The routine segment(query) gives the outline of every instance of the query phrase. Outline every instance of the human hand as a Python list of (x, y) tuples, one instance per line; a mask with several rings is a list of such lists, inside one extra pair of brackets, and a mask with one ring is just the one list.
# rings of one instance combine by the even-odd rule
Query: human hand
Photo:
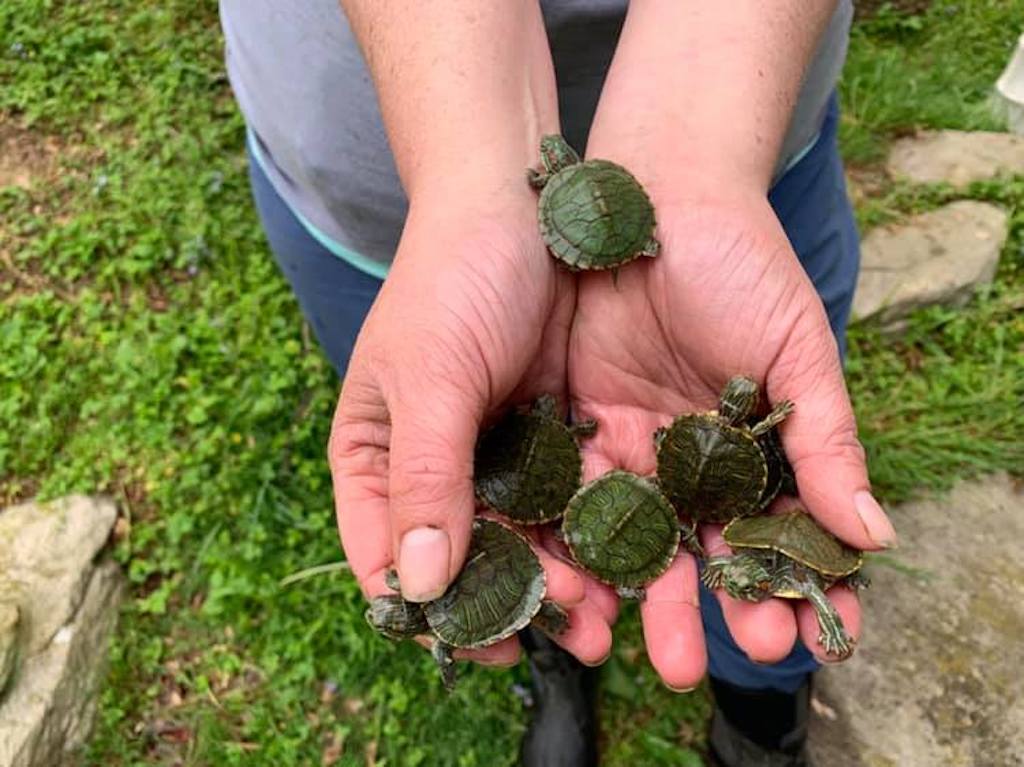
[[(648, 184), (658, 215), (661, 256), (624, 267), (614, 281), (608, 273), (585, 274), (580, 280), (577, 308), (570, 340), (569, 383), (575, 415), (600, 420), (601, 430), (584, 445), (587, 477), (594, 477), (616, 467), (651, 475), (656, 469), (652, 432), (680, 413), (714, 409), (721, 388), (732, 375), (747, 374), (762, 384), (769, 403), (790, 399), (797, 407), (780, 429), (784, 445), (795, 470), (803, 504), (820, 523), (856, 548), (874, 549), (895, 543), (895, 534), (883, 511), (870, 495), (864, 459), (836, 348), (821, 301), (800, 265), (764, 194), (739, 188), (690, 195), (678, 185), (662, 188), (656, 179)], [(641, 611), (651, 662), (670, 688), (690, 688), (702, 677), (706, 660), (697, 599), (697, 568), (693, 557), (683, 552), (667, 573), (651, 585)], [(734, 639), (752, 659), (767, 663), (785, 658), (798, 635), (818, 658), (825, 659), (813, 611), (807, 603), (772, 599), (762, 603), (741, 602), (717, 592)], [(861, 621), (855, 595), (842, 586), (829, 592), (850, 634), (857, 637)], [(718, 528), (707, 527), (702, 537), (709, 555), (728, 553)]]
[[(437, 598), (459, 571), (467, 548), (474, 511), (473, 452), (480, 426), (513, 403), (530, 401), (542, 393), (554, 393), (564, 401), (567, 338), (575, 297), (574, 280), (555, 268), (540, 239), (536, 222), (536, 199), (519, 172), (516, 184), (476, 191), (454, 181), (449, 189), (435, 187), (432, 201), (412, 205), (394, 264), (358, 338), (336, 411), (329, 448), (340, 535), (349, 562), (367, 598), (386, 592), (384, 573), (396, 566), (405, 598), (418, 602)], [(547, 571), (549, 596), (570, 611), (570, 629), (556, 640), (584, 662), (594, 663), (607, 656), (615, 607), (600, 591), (594, 600), (582, 575), (550, 553), (537, 531), (529, 533)], [(456, 655), (492, 664), (510, 664), (519, 657), (515, 637), (483, 650), (461, 651)]]

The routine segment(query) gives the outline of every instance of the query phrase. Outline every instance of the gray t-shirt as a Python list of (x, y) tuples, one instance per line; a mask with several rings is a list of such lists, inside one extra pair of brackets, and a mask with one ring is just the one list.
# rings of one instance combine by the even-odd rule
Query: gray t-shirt
[[(371, 79), (338, 0), (305, 0), (294, 4), (275, 0), (220, 0), (220, 13), (226, 41), (226, 60), (230, 81), (250, 131), (250, 147), (280, 195), (314, 235), (338, 255), (371, 274), (383, 276), (393, 256), (408, 208), (386, 138)], [(625, 15), (628, 0), (541, 0), (555, 66), (563, 133), (573, 145), (582, 150)], [(808, 70), (776, 168), (778, 173), (815, 139), (845, 57), (852, 10), (851, 0), (840, 0)]]

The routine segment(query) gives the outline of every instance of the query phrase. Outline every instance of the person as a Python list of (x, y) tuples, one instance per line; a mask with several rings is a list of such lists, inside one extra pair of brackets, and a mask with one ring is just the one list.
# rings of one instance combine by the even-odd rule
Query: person
[[(272, 250), (320, 342), (343, 380), (329, 446), (340, 535), (348, 560), (367, 597), (385, 592), (384, 572), (396, 565), (405, 597), (423, 602), (441, 594), (462, 565), (473, 512), (473, 448), (479, 428), (511, 405), (554, 392), (577, 419), (596, 418), (601, 429), (583, 448), (586, 478), (617, 467), (648, 475), (655, 469), (651, 432), (680, 412), (709, 409), (727, 378), (745, 372), (762, 383), (771, 402), (789, 398), (798, 405), (780, 433), (795, 470), (802, 503), (822, 524), (853, 546), (871, 550), (895, 545), (895, 531), (873, 496), (839, 360), (858, 266), (857, 240), (837, 149), (835, 85), (844, 57), (852, 11), (849, 0), (708, 3), (688, 0), (597, 0), (485, 3), (474, 0), (315, 0), (286, 6), (271, 0), (220, 0), (229, 77), (247, 124), (253, 194)], [(667, 687), (691, 690), (708, 670), (716, 706), (710, 740), (711, 758), (724, 765), (806, 764), (804, 744), (811, 673), (825, 657), (809, 606), (775, 599), (755, 605), (699, 590), (697, 561), (685, 552), (650, 588), (640, 610), (648, 657)], [(586, 155), (620, 162), (638, 177), (655, 204), (661, 253), (609, 273), (572, 274), (557, 266), (538, 235), (536, 194), (525, 181), (525, 169), (538, 164), (540, 136), (559, 132)], [(523, 633), (539, 702), (521, 751), (524, 765), (596, 764), (593, 671), (610, 654), (616, 595), (568, 564), (549, 535), (530, 531), (549, 575), (549, 594), (570, 611), (570, 628), (557, 642)], [(520, 639), (460, 655), (490, 665), (516, 662)], [(861, 631), (857, 598), (843, 587), (829, 593), (852, 635)], [(724, 548), (719, 531), (709, 526), (701, 536), (711, 554)]]

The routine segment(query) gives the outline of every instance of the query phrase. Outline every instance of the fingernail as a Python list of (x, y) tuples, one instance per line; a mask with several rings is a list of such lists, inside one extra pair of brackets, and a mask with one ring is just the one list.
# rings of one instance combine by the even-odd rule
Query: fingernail
[(415, 602), (426, 602), (440, 597), (448, 586), (448, 567), (450, 555), (450, 542), (446, 533), (440, 529), (429, 527), (420, 527), (407, 532), (401, 539), (399, 558), (399, 576), (403, 598)]
[(595, 668), (601, 666), (608, 661), (611, 655), (610, 649), (607, 654), (598, 660), (593, 662), (581, 661), (582, 664), (588, 667)]
[(889, 549), (896, 548), (898, 544), (896, 532), (884, 511), (868, 490), (857, 491), (854, 497), (855, 509), (870, 539), (882, 548)]
[(695, 686), (687, 687), (681, 687), (677, 688), (664, 682), (665, 687), (674, 693), (681, 694), (688, 693), (693, 691), (697, 688)]

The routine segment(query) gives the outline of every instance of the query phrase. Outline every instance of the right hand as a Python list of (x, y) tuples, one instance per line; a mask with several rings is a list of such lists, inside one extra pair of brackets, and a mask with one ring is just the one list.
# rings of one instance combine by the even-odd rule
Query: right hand
[[(392, 269), (358, 337), (335, 414), (329, 448), (340, 537), (350, 565), (367, 598), (386, 592), (384, 572), (396, 567), (405, 598), (424, 602), (440, 596), (459, 572), (467, 549), (474, 511), (473, 454), (479, 428), (511, 405), (530, 401), (542, 393), (553, 393), (565, 403), (567, 339), (575, 302), (575, 280), (556, 267), (540, 239), (536, 222), (536, 198), (524, 181), (495, 190), (433, 189), (432, 202), (412, 205)], [(599, 663), (609, 654), (616, 602), (609, 592), (548, 552), (535, 533), (533, 538), (548, 574), (548, 596), (570, 610), (570, 629), (556, 640), (585, 663)], [(484, 650), (462, 651), (457, 656), (493, 664), (508, 664), (518, 660), (519, 646), (514, 637)]]

